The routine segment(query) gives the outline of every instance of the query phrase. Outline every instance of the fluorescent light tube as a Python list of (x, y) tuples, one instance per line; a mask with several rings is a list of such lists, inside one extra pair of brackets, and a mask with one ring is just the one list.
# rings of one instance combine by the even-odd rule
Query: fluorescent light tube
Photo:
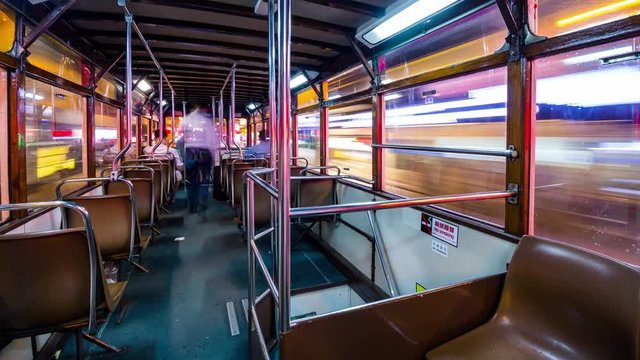
[(153, 88), (145, 81), (147, 80), (143, 80), (139, 82), (137, 88), (144, 92), (147, 92)]
[(633, 46), (626, 46), (618, 48), (606, 50), (578, 56), (565, 59), (562, 61), (566, 64), (572, 65), (601, 60), (601, 59), (629, 53), (633, 51)]
[(457, 1), (458, 0), (419, 0), (387, 19), (363, 35), (363, 39), (373, 45), (377, 44), (386, 39), (423, 20)]
[(290, 80), (290, 88), (295, 88), (306, 83), (307, 81), (307, 79), (301, 74)]

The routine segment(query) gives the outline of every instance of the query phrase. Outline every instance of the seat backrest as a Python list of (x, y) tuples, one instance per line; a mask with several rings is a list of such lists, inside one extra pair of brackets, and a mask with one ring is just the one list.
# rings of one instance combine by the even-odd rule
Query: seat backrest
[[(136, 206), (136, 212), (138, 217), (138, 221), (143, 224), (149, 224), (153, 222), (152, 215), (153, 203), (154, 199), (152, 194), (155, 189), (152, 190), (153, 186), (152, 182), (153, 180), (147, 177), (148, 178), (126, 178), (133, 184), (134, 190), (134, 195)], [(130, 189), (126, 183), (122, 182), (107, 182), (105, 185), (105, 194), (109, 195), (116, 194), (129, 194)], [(126, 171), (125, 176), (132, 175), (127, 172)], [(150, 176), (150, 172), (147, 172), (146, 176)]]
[[(123, 257), (130, 254), (133, 239), (132, 238), (132, 205), (131, 200), (128, 194), (117, 194), (111, 195), (64, 198), (68, 201), (72, 201), (85, 208), (88, 212), (91, 219), (97, 245), (103, 257), (107, 259), (114, 257)], [(67, 227), (79, 227), (83, 226), (83, 221), (81, 216), (77, 212), (70, 210), (66, 210)]]
[[(55, 328), (89, 316), (90, 304), (90, 265), (88, 244), (84, 228), (72, 228), (61, 230), (36, 233), (10, 235), (0, 235), (0, 336), (24, 331)], [(105, 302), (106, 284), (100, 255), (98, 252), (97, 296), (96, 301), (98, 305)]]
[(298, 191), (296, 194), (296, 206), (301, 207), (335, 205), (336, 203), (336, 180), (331, 178), (324, 178), (316, 179), (312, 176), (309, 176), (303, 179), (297, 180), (298, 184)]
[(558, 348), (557, 344), (562, 344), (562, 348), (570, 352), (572, 358), (640, 359), (640, 270), (608, 258), (565, 244), (529, 236), (524, 236), (514, 254), (508, 270), (504, 290), (495, 320), (511, 323), (527, 336), (547, 348)]

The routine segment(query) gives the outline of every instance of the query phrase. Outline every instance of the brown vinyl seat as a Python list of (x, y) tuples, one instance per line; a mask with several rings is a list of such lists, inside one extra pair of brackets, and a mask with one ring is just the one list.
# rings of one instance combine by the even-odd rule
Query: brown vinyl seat
[[(101, 253), (105, 260), (118, 260), (130, 258), (133, 247), (135, 232), (135, 228), (131, 227), (135, 225), (135, 209), (132, 209), (132, 202), (129, 194), (111, 194), (113, 195), (93, 196), (67, 197), (63, 200), (74, 202), (85, 208), (89, 213), (92, 223), (97, 245)], [(69, 210), (65, 210), (67, 227), (77, 227), (82, 226), (82, 218), (76, 212)]]
[(518, 246), (508, 270), (499, 306), (495, 316), (487, 323), (426, 353), (426, 359), (640, 359), (640, 271), (622, 263), (569, 245), (525, 235)]
[[(91, 289), (91, 271), (90, 248), (84, 227), (27, 234), (7, 235), (0, 235), (0, 314), (0, 337), (12, 339), (60, 331), (76, 331), (78, 335), (77, 341), (81, 342), (82, 328), (88, 325), (91, 311), (90, 293)], [(97, 268), (95, 283), (96, 288), (95, 317), (104, 318), (107, 313), (115, 311), (119, 304), (127, 285), (126, 281), (110, 284), (106, 282), (99, 249), (94, 256)], [(97, 339), (87, 334), (83, 334), (89, 341)], [(78, 347), (80, 353), (82, 348), (80, 343)]]
[[(136, 176), (128, 171), (125, 174), (125, 178), (133, 184), (136, 207), (136, 211), (140, 225), (145, 226), (151, 225), (154, 221), (155, 213), (155, 208), (153, 192), (155, 191), (153, 184), (153, 180), (150, 173), (143, 175), (146, 177), (130, 177), (132, 176)], [(129, 189), (125, 183), (119, 182), (109, 182), (105, 184), (105, 194), (129, 194)]]

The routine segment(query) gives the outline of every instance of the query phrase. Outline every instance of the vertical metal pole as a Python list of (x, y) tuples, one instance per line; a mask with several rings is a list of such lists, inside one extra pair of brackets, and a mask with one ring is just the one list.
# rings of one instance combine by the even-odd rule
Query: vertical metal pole
[[(128, 139), (127, 144), (123, 150), (125, 153), (121, 155), (124, 157), (132, 141), (131, 136), (132, 131), (131, 131), (133, 111), (132, 106), (132, 84), (133, 80), (132, 71), (132, 25), (133, 19), (131, 15), (125, 15), (126, 31), (126, 59), (125, 82), (125, 101), (126, 123), (127, 123), (125, 131), (126, 131), (125, 139)], [(118, 157), (116, 157), (112, 164), (112, 168), (111, 179), (115, 181), (118, 177)]]
[[(269, 128), (270, 150), (270, 162), (269, 167), (273, 169), (277, 168), (277, 114), (277, 107), (276, 98), (277, 94), (276, 73), (276, 15), (275, 0), (269, 0), (268, 5), (269, 18), (268, 19), (268, 29), (269, 35), (268, 42), (269, 92)], [(272, 275), (275, 280), (279, 281), (276, 276), (278, 267), (278, 256), (279, 252), (277, 227), (278, 202), (273, 198), (271, 198), (271, 226), (275, 230), (271, 233)], [(275, 188), (276, 184), (277, 174), (275, 170), (270, 176), (270, 182)], [(263, 113), (262, 124), (262, 129), (266, 134), (265, 122)], [(276, 333), (279, 333), (279, 323), (277, 315), (276, 318)]]
[(278, 81), (278, 98), (279, 102), (278, 113), (279, 142), (278, 181), (278, 209), (279, 213), (278, 220), (279, 258), (279, 275), (280, 297), (279, 320), (281, 333), (287, 332), (290, 327), (290, 196), (290, 145), (289, 140), (290, 114), (291, 110), (290, 103), (290, 49), (291, 27), (291, 0), (278, 0), (278, 7), (279, 28), (278, 35)]
[[(275, 0), (269, 0), (268, 7), (269, 14), (268, 31), (269, 36), (268, 43), (269, 51), (268, 58), (269, 74), (268, 72), (269, 82), (269, 127), (270, 149), (270, 167), (274, 169), (277, 167), (277, 144), (278, 140), (277, 133), (277, 109), (276, 98), (277, 94), (276, 65), (276, 21), (275, 17), (276, 15)], [(276, 187), (276, 173), (274, 172), (271, 177), (271, 184)], [(266, 131), (263, 124), (263, 131)], [(271, 213), (275, 215), (275, 211)]]
[(234, 134), (234, 119), (233, 110), (230, 104), (229, 107), (229, 112), (228, 127), (227, 132), (228, 130), (229, 146), (230, 146), (235, 143)]
[[(234, 125), (235, 115), (235, 102), (236, 80), (236, 72), (235, 63), (231, 71), (231, 95), (230, 112), (230, 116), (231, 124)], [(239, 146), (235, 143), (235, 139), (233, 136), (233, 142), (236, 146), (240, 152), (240, 156), (242, 156), (242, 151)], [(232, 131), (232, 134), (236, 133), (235, 132), (235, 127), (233, 126), (231, 127)]]
[(172, 144), (175, 140), (175, 95), (173, 89), (171, 92), (171, 101), (172, 125)]
[[(246, 195), (247, 193), (245, 208), (247, 211), (247, 221), (246, 225), (247, 231), (248, 261), (249, 284), (248, 299), (249, 303), (248, 320), (249, 347), (251, 355), (253, 315), (252, 309), (254, 309), (256, 303), (255, 300), (255, 261), (254, 256), (256, 256), (253, 251), (252, 245), (255, 236), (254, 219), (254, 181), (250, 178), (246, 176)], [(275, 294), (271, 295), (275, 298)]]
[(163, 71), (161, 68), (160, 72), (159, 81), (159, 122), (160, 138), (158, 142), (158, 144), (162, 142), (165, 128), (164, 117), (164, 112), (163, 103), (164, 99), (163, 94), (163, 85), (164, 81), (163, 76)]

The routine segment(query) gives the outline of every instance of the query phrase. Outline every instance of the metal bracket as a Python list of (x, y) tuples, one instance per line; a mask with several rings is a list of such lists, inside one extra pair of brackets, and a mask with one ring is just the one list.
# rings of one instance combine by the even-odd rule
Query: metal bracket
[(508, 203), (511, 204), (516, 205), (518, 204), (519, 192), (519, 185), (515, 183), (509, 183), (507, 187), (507, 191), (514, 192), (514, 195), (510, 196), (511, 197), (506, 198)]
[(540, 36), (533, 33), (530, 28), (528, 23), (525, 23), (523, 27), (524, 35), (524, 42), (526, 45), (542, 41), (547, 39), (547, 37), (545, 36)]
[(355, 38), (349, 37), (350, 42), (364, 68), (369, 76), (372, 82), (376, 82), (376, 78), (373, 70), (369, 64), (364, 54), (354, 39)]
[(508, 157), (508, 159), (513, 160), (517, 158), (518, 158), (519, 154), (514, 145), (509, 145), (507, 148), (507, 149), (510, 153)]

